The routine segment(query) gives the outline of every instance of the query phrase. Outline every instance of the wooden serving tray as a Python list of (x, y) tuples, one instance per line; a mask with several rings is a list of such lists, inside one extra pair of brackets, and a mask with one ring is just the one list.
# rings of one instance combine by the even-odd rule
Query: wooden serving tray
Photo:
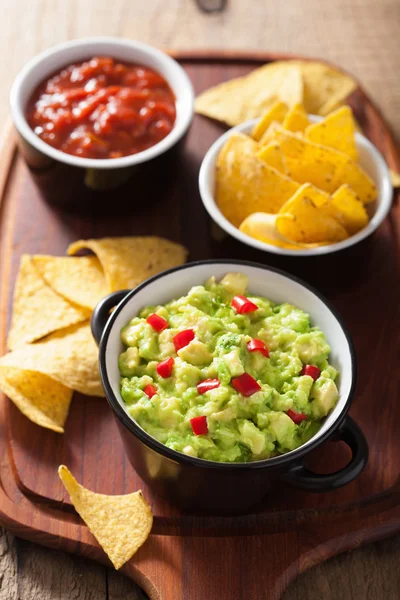
[[(395, 204), (390, 216), (372, 238), (342, 253), (315, 258), (278, 257), (247, 248), (232, 239), (214, 240), (211, 225), (198, 196), (197, 177), (201, 160), (210, 145), (223, 131), (223, 126), (196, 115), (188, 137), (177, 180), (172, 190), (153, 206), (143, 206), (128, 216), (115, 214), (78, 216), (54, 209), (44, 201), (16, 147), (11, 128), (4, 140), (0, 163), (0, 263), (1, 351), (6, 352), (5, 339), (10, 319), (12, 292), (21, 253), (63, 254), (69, 242), (78, 238), (118, 235), (156, 234), (181, 242), (189, 248), (191, 260), (210, 258), (244, 258), (281, 267), (316, 285), (341, 312), (355, 341), (359, 370), (358, 383), (351, 414), (361, 426), (370, 444), (370, 462), (360, 477), (345, 488), (321, 495), (294, 490), (284, 491), (255, 514), (235, 518), (205, 517), (182, 513), (151, 493), (128, 463), (107, 401), (75, 395), (64, 437), (38, 427), (26, 419), (6, 397), (0, 401), (0, 521), (15, 534), (44, 545), (84, 555), (108, 564), (105, 554), (69, 504), (57, 475), (58, 464), (65, 463), (85, 486), (102, 493), (123, 494), (142, 488), (155, 514), (153, 531), (148, 541), (122, 570), (144, 588), (152, 600), (278, 599), (289, 582), (302, 571), (335, 554), (400, 531), (399, 424), (400, 418), (398, 357), (399, 353), (399, 208)], [(208, 52), (175, 53), (194, 84), (196, 93), (225, 80), (245, 74), (266, 61), (288, 57), (279, 55)], [(364, 131), (383, 153), (391, 167), (400, 170), (400, 158), (386, 122), (360, 87), (349, 100)], [(348, 458), (348, 449), (340, 443), (329, 442), (315, 454), (311, 465), (322, 472), (342, 466)], [(116, 208), (115, 191), (111, 203)]]

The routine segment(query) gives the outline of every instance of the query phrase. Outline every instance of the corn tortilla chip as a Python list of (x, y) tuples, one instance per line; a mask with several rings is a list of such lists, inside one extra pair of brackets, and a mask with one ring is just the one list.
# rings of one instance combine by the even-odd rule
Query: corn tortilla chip
[(310, 123), (308, 119), (308, 116), (304, 108), (301, 104), (298, 104), (293, 107), (290, 110), (286, 115), (281, 126), (285, 129), (289, 131), (295, 132), (299, 131), (302, 132), (308, 127)]
[(259, 213), (253, 213), (244, 220), (239, 227), (240, 231), (260, 241), (281, 247), (297, 248), (297, 245), (291, 243), (283, 236), (279, 233), (276, 227), (276, 215), (258, 212)]
[(250, 110), (250, 114), (247, 118), (254, 118), (260, 116), (263, 112), (270, 104), (270, 98), (274, 96), (274, 101), (280, 101), (284, 102), (290, 107), (303, 102), (303, 83), (301, 72), (298, 67), (289, 61), (270, 63), (255, 70), (248, 75), (247, 80), (249, 90), (247, 99)]
[(257, 157), (264, 161), (271, 167), (275, 168), (281, 173), (286, 174), (287, 170), (285, 158), (281, 150), (279, 143), (274, 141), (262, 147), (260, 151), (258, 152)]
[(354, 161), (358, 161), (358, 155), (355, 140), (355, 123), (352, 114), (351, 108), (347, 106), (343, 107), (330, 114), (320, 122), (309, 125), (305, 133), (306, 138), (317, 144), (328, 146), (336, 149), (350, 157)]
[(323, 105), (321, 107), (317, 113), (321, 116), (326, 116), (337, 110), (339, 108), (344, 105), (344, 99), (339, 100), (339, 101), (334, 97), (332, 98), (327, 100), (327, 102)]
[(274, 120), (281, 124), (288, 110), (288, 107), (286, 103), (279, 101), (272, 105), (270, 109), (263, 115), (259, 121), (254, 127), (251, 134), (253, 138), (258, 142)]
[(307, 185), (307, 196), (320, 211), (333, 218), (344, 227), (349, 234), (355, 233), (368, 222), (368, 217), (364, 207), (355, 194), (346, 184), (340, 188), (331, 196), (315, 187), (311, 185)]
[(335, 181), (335, 188), (337, 189), (344, 184), (348, 184), (356, 194), (361, 202), (365, 204), (368, 204), (376, 200), (377, 196), (377, 189), (375, 183), (361, 167), (350, 159), (341, 164), (337, 172), (337, 177)]
[(350, 186), (344, 184), (331, 196), (331, 205), (335, 207), (337, 220), (344, 226), (349, 233), (351, 235), (357, 232), (368, 224), (368, 215), (364, 206)]
[(315, 194), (315, 190), (308, 184), (304, 184), (284, 205), (277, 216), (276, 222), (279, 233), (287, 238), (296, 242), (303, 243), (337, 242), (346, 239), (348, 235), (344, 227), (333, 218), (317, 207), (312, 198)]
[(347, 230), (343, 222), (343, 214), (341, 210), (332, 202), (332, 197), (328, 194), (312, 185), (307, 185), (306, 192), (307, 190), (307, 198), (311, 200), (315, 207), (317, 207), (322, 212), (331, 217), (341, 224)]
[(282, 248), (298, 250), (304, 248), (311, 248), (323, 245), (323, 243), (305, 244), (296, 243), (292, 241), (280, 234), (276, 226), (277, 215), (273, 215), (265, 213), (253, 213), (244, 220), (240, 226), (240, 231), (260, 241), (274, 245)]
[(363, 203), (368, 203), (374, 201), (377, 193), (375, 184), (363, 169), (346, 155), (336, 149), (314, 143), (295, 134), (279, 128), (276, 132), (275, 138), (279, 143), (286, 161), (289, 176), (300, 183), (310, 183), (322, 190), (331, 193), (344, 184), (350, 185)]
[(348, 96), (357, 88), (357, 82), (350, 76), (324, 63), (316, 61), (296, 61), (291, 61), (293, 65), (296, 65), (302, 74), (304, 90), (303, 102), (305, 109), (308, 114), (313, 114), (326, 115), (343, 103)]
[(33, 263), (47, 284), (58, 294), (70, 302), (89, 310), (93, 310), (99, 301), (109, 293), (104, 274), (101, 264), (96, 256), (70, 257), (58, 257), (37, 255), (32, 257)]
[(110, 559), (116, 569), (120, 568), (132, 557), (148, 538), (152, 527), (153, 519), (152, 512), (141, 491), (125, 495), (110, 496), (93, 492), (85, 488), (78, 483), (66, 466), (61, 465), (58, 470), (59, 476), (67, 491), (74, 507)]
[(133, 288), (146, 279), (162, 271), (184, 263), (187, 256), (187, 250), (181, 245), (162, 238), (149, 236), (147, 237), (128, 237), (81, 240), (72, 243), (68, 248), (68, 255), (74, 255), (82, 249), (90, 249), (96, 254), (104, 271), (109, 292)]
[(343, 104), (346, 99), (357, 87), (357, 82), (350, 76), (324, 63), (316, 61), (289, 60), (269, 63), (251, 72), (248, 76), (234, 79), (207, 90), (198, 96), (195, 105), (196, 112), (232, 125), (236, 125), (248, 119), (259, 117), (277, 101), (283, 101), (291, 107), (298, 103), (303, 103), (307, 113), (325, 115)]
[(390, 170), (390, 174), (393, 187), (395, 188), (399, 188), (400, 186), (400, 173), (395, 172), (394, 170)]
[(64, 433), (64, 425), (67, 418), (73, 391), (51, 378), (38, 372), (12, 367), (0, 367), (0, 388), (27, 418), (38, 425), (60, 433)]
[(246, 78), (242, 77), (225, 82), (207, 90), (197, 97), (195, 103), (195, 109), (197, 113), (225, 123), (232, 126), (239, 124), (244, 120), (243, 115), (245, 111), (244, 106), (247, 91), (246, 86)]
[(101, 383), (98, 367), (98, 350), (91, 333), (89, 322), (85, 322), (54, 333), (43, 340), (35, 343), (22, 346), (0, 358), (0, 367), (9, 367), (20, 368), (41, 373), (50, 377), (67, 387), (90, 396), (105, 396)]
[(303, 101), (303, 85), (301, 73), (297, 66), (288, 61), (280, 63), (269, 63), (255, 70), (245, 77), (234, 79), (207, 90), (198, 96), (195, 103), (196, 112), (231, 125), (237, 125), (244, 121), (259, 117), (275, 103), (281, 100), (290, 106)]
[(226, 218), (238, 227), (249, 214), (256, 212), (276, 213), (285, 202), (298, 189), (299, 185), (269, 166), (257, 157), (258, 145), (251, 137), (241, 134), (234, 134), (227, 141), (223, 148), (217, 161), (216, 180), (216, 202)]
[(262, 146), (266, 145), (273, 141), (275, 141), (276, 133), (280, 128), (281, 130), (281, 124), (277, 121), (273, 121), (268, 127), (262, 136), (259, 143)]
[(285, 154), (285, 162), (288, 176), (302, 184), (309, 183), (322, 190), (329, 193), (333, 192), (338, 187), (337, 180), (339, 167), (330, 159), (325, 159), (320, 155), (316, 154), (315, 157), (310, 156), (305, 159), (294, 158)]
[(8, 335), (8, 347), (13, 350), (18, 346), (38, 340), (55, 331), (73, 324), (87, 320), (89, 313), (81, 308), (74, 306), (53, 291), (42, 278), (33, 264), (30, 255), (23, 255), (21, 259), (20, 268), (15, 286), (14, 295), (13, 313), (10, 331)]

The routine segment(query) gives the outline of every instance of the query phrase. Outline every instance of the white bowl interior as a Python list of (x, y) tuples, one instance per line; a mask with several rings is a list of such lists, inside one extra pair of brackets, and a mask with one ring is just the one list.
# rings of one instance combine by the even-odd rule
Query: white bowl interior
[[(104, 37), (106, 38), (89, 38), (70, 42), (51, 48), (31, 60), (18, 74), (11, 91), (10, 100), (12, 116), (15, 124), (21, 135), (40, 151), (60, 161), (84, 167), (109, 168), (128, 166), (148, 160), (164, 151), (171, 146), (185, 133), (192, 119), (194, 96), (192, 85), (186, 74), (177, 62), (159, 50), (148, 45), (130, 40)], [(167, 80), (176, 97), (176, 121), (170, 134), (154, 146), (138, 154), (116, 159), (86, 159), (68, 155), (51, 147), (34, 134), (26, 121), (24, 111), (31, 95), (37, 85), (54, 72), (67, 65), (100, 55), (107, 56), (130, 62), (141, 64), (156, 70)]]
[[(229, 137), (236, 132), (249, 133), (259, 119), (253, 119), (229, 130), (212, 145), (205, 156), (201, 166), (199, 177), (199, 187), (202, 200), (206, 209), (215, 222), (223, 229), (233, 237), (246, 244), (261, 250), (283, 255), (302, 256), (325, 254), (341, 250), (350, 246), (362, 240), (375, 231), (385, 218), (391, 206), (393, 191), (389, 171), (385, 161), (375, 146), (360, 133), (356, 133), (356, 143), (359, 156), (359, 163), (376, 183), (378, 192), (377, 200), (370, 208), (370, 220), (367, 226), (356, 234), (338, 243), (328, 245), (310, 249), (294, 250), (280, 248), (255, 239), (241, 232), (226, 219), (215, 202), (215, 167), (220, 150)], [(309, 115), (310, 120), (314, 122), (321, 120), (321, 116)]]
[[(313, 441), (322, 435), (342, 413), (351, 389), (353, 376), (351, 351), (347, 339), (339, 322), (323, 301), (310, 290), (299, 283), (285, 276), (261, 267), (230, 263), (192, 264), (186, 268), (162, 276), (148, 284), (134, 295), (117, 316), (109, 334), (105, 354), (106, 370), (111, 387), (123, 410), (129, 415), (120, 393), (120, 376), (117, 360), (124, 348), (120, 338), (120, 331), (145, 305), (162, 304), (186, 294), (191, 287), (203, 283), (213, 274), (218, 280), (229, 271), (241, 271), (249, 277), (249, 289), (251, 293), (264, 296), (276, 302), (290, 302), (311, 315), (311, 321), (314, 326), (319, 326), (324, 333), (331, 347), (330, 363), (339, 371), (340, 375), (338, 382), (339, 400), (335, 408), (328, 417)], [(306, 447), (311, 441), (301, 447)]]

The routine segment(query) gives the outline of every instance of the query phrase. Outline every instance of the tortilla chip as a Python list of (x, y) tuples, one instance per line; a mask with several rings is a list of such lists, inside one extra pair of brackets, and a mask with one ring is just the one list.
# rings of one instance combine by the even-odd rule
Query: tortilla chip
[(351, 108), (347, 106), (343, 107), (330, 114), (320, 122), (309, 125), (305, 133), (306, 138), (317, 144), (328, 146), (336, 149), (350, 157), (354, 161), (358, 161), (358, 155), (355, 140), (355, 123), (352, 114)]
[(282, 123), (283, 120), (288, 110), (288, 107), (286, 103), (279, 101), (271, 106), (254, 127), (251, 134), (253, 138), (257, 141), (259, 141), (272, 122), (276, 121), (277, 122)]
[(10, 367), (19, 368), (23, 365), (24, 370), (34, 371), (48, 376), (69, 388), (90, 396), (105, 396), (101, 383), (98, 367), (98, 350), (91, 333), (89, 322), (85, 322), (56, 332), (39, 342), (22, 346), (0, 358), (0, 367)]
[(115, 569), (119, 569), (132, 557), (148, 538), (152, 527), (153, 519), (152, 512), (141, 491), (125, 495), (110, 496), (93, 492), (85, 488), (78, 483), (66, 466), (61, 465), (58, 470), (58, 474), (68, 493), (75, 509), (86, 524), (113, 564)]
[(390, 170), (390, 174), (393, 187), (395, 188), (399, 188), (400, 186), (400, 173), (395, 172), (394, 170)]
[(345, 223), (346, 219), (339, 207), (334, 203), (332, 201), (333, 195), (332, 197), (328, 194), (321, 190), (311, 185), (307, 186), (307, 198), (311, 200), (315, 206), (327, 215), (333, 218), (339, 223), (350, 233), (347, 229)]
[(195, 102), (195, 108), (196, 112), (231, 125), (237, 125), (244, 121), (259, 117), (275, 103), (280, 100), (291, 106), (302, 102), (303, 96), (303, 84), (300, 70), (296, 65), (292, 65), (290, 61), (267, 64), (251, 72), (248, 76), (234, 79), (207, 90), (198, 96)]
[(357, 195), (359, 200), (365, 204), (375, 201), (377, 197), (377, 189), (375, 183), (361, 167), (350, 159), (347, 159), (339, 168), (337, 172), (336, 182), (336, 190), (344, 184), (348, 184)]
[(310, 183), (320, 189), (329, 193), (334, 191), (338, 187), (337, 183), (338, 173), (341, 164), (343, 164), (348, 160), (346, 156), (339, 153), (333, 149), (314, 144), (293, 133), (284, 130), (280, 127), (277, 131), (275, 136), (285, 157), (288, 174), (291, 178), (300, 183)]
[(32, 257), (33, 263), (45, 281), (55, 292), (63, 297), (70, 302), (85, 308), (89, 310), (93, 310), (99, 301), (109, 293), (102, 267), (97, 257), (93, 256), (75, 257), (58, 257), (37, 255)]
[(21, 259), (20, 268), (15, 286), (12, 322), (8, 337), (8, 348), (13, 349), (26, 343), (33, 342), (44, 337), (50, 333), (76, 323), (87, 320), (89, 313), (69, 303), (51, 289), (42, 278), (33, 264), (30, 255), (23, 255)]
[(313, 114), (326, 115), (344, 102), (345, 100), (358, 86), (357, 81), (348, 75), (324, 63), (316, 61), (292, 61), (292, 64), (297, 66), (301, 73), (303, 79), (304, 93), (303, 105), (308, 114)]
[(335, 207), (337, 220), (344, 226), (349, 233), (351, 235), (357, 232), (368, 224), (368, 215), (364, 206), (350, 186), (344, 184), (331, 196), (331, 205)]
[(248, 136), (238, 133), (231, 136), (227, 141), (222, 149), (217, 161), (216, 178), (216, 202), (227, 219), (237, 227), (250, 213), (257, 212), (276, 213), (285, 202), (298, 189), (299, 185), (269, 166), (257, 157), (258, 145), (253, 139)]
[(290, 110), (286, 115), (283, 121), (282, 126), (286, 130), (294, 132), (302, 132), (308, 127), (310, 123), (308, 119), (308, 116), (304, 108), (301, 104), (298, 104), (293, 107)]
[[(325, 114), (320, 116), (328, 116), (334, 112), (335, 112), (344, 106), (348, 105), (343, 103), (345, 102), (340, 102), (338, 103), (337, 103), (331, 107), (329, 113), (325, 113)], [(353, 114), (353, 116), (352, 116), (355, 128), (355, 131), (364, 135), (363, 129)]]
[(318, 114), (321, 116), (326, 116), (330, 114), (335, 111), (342, 106), (345, 105), (345, 98), (341, 98), (341, 100), (336, 102), (336, 98), (331, 98), (333, 99), (328, 99), (326, 103), (320, 107)]
[[(200, 114), (225, 123), (231, 126), (236, 125), (244, 121), (243, 114), (245, 112), (244, 105), (246, 101), (247, 90), (245, 77), (230, 80), (208, 89), (197, 97), (195, 101), (195, 111)], [(274, 100), (271, 99), (271, 105)]]
[(135, 288), (139, 283), (156, 274), (170, 268), (183, 264), (187, 256), (187, 250), (181, 245), (162, 238), (149, 236), (147, 237), (127, 237), (80, 240), (73, 243), (69, 246), (67, 251), (69, 255), (73, 255), (82, 249), (90, 249), (96, 254), (103, 268), (109, 292), (125, 289)]
[(337, 242), (346, 239), (348, 235), (344, 227), (333, 218), (320, 209), (316, 204), (315, 197), (318, 191), (308, 184), (304, 184), (282, 208), (277, 216), (276, 224), (279, 233), (289, 239), (299, 243), (308, 243)]
[(236, 125), (248, 119), (259, 117), (275, 102), (280, 101), (285, 102), (291, 107), (298, 103), (302, 103), (307, 113), (325, 115), (344, 103), (346, 99), (357, 87), (357, 82), (350, 76), (324, 63), (313, 61), (291, 60), (269, 63), (251, 72), (248, 76), (234, 79), (207, 90), (198, 96), (195, 105), (196, 112), (232, 125)]
[(362, 202), (369, 203), (376, 199), (377, 191), (374, 182), (361, 167), (347, 156), (336, 149), (314, 143), (297, 135), (279, 128), (274, 137), (279, 143), (285, 158), (289, 176), (300, 183), (310, 183), (322, 190), (331, 194), (343, 184), (349, 184)]
[(281, 130), (281, 124), (277, 121), (273, 121), (269, 126), (262, 136), (259, 143), (262, 146), (266, 145), (273, 141), (275, 141), (276, 133), (280, 128)]
[(0, 388), (27, 418), (36, 424), (59, 433), (63, 433), (73, 392), (66, 387), (43, 374), (28, 370), (10, 367), (0, 367)]
[(283, 248), (294, 249), (298, 249), (300, 246), (291, 242), (286, 238), (280, 234), (276, 227), (276, 215), (275, 215), (260, 212), (251, 214), (243, 221), (239, 227), (240, 231), (248, 235), (253, 238), (263, 242)]
[(286, 174), (287, 170), (285, 158), (281, 150), (279, 143), (273, 141), (267, 145), (262, 147), (260, 151), (258, 152), (257, 157), (265, 162), (270, 166), (276, 169), (281, 173)]

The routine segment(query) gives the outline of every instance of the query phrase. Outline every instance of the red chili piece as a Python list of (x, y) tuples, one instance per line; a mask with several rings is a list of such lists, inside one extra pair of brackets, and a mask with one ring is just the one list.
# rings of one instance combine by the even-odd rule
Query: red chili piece
[(232, 380), (232, 384), (236, 391), (240, 392), (244, 396), (248, 397), (261, 389), (260, 385), (257, 382), (249, 373), (244, 373), (238, 377), (237, 377)]
[(182, 331), (175, 335), (172, 340), (174, 344), (175, 348), (177, 352), (182, 348), (186, 346), (194, 339), (195, 335), (193, 330), (192, 329), (188, 329), (183, 331)]
[(171, 376), (173, 368), (175, 362), (173, 357), (170, 357), (157, 364), (156, 370), (159, 375), (164, 378), (167, 378)]
[(231, 304), (234, 309), (239, 313), (237, 314), (243, 314), (253, 312), (257, 310), (258, 306), (252, 302), (246, 297), (241, 295), (236, 295), (232, 300)]
[(218, 378), (210, 378), (212, 379), (207, 379), (202, 381), (197, 385), (197, 389), (199, 393), (199, 394), (203, 394), (210, 390), (218, 388), (220, 386), (220, 382)]
[(149, 385), (146, 385), (143, 391), (150, 399), (155, 395), (159, 392), (158, 391), (157, 388), (153, 385), (151, 384), (147, 384)]
[(191, 419), (190, 420), (193, 432), (196, 435), (205, 435), (208, 433), (208, 429), (207, 420), (206, 416), (199, 416)]
[(311, 365), (304, 365), (300, 375), (307, 375), (311, 377), (314, 381), (318, 379), (320, 375), (321, 371), (318, 367)]
[(307, 419), (307, 415), (303, 413), (297, 413), (294, 411), (290, 409), (289, 409), (286, 414), (290, 417), (295, 424), (299, 424), (303, 421)]
[(269, 357), (269, 353), (268, 349), (266, 345), (262, 340), (257, 339), (253, 339), (248, 342), (247, 347), (247, 348), (249, 352), (259, 352), (264, 356), (268, 358)]
[(169, 325), (167, 320), (160, 316), (155, 313), (153, 313), (146, 319), (147, 323), (151, 325), (151, 326), (156, 332), (160, 332), (167, 328), (168, 328)]

